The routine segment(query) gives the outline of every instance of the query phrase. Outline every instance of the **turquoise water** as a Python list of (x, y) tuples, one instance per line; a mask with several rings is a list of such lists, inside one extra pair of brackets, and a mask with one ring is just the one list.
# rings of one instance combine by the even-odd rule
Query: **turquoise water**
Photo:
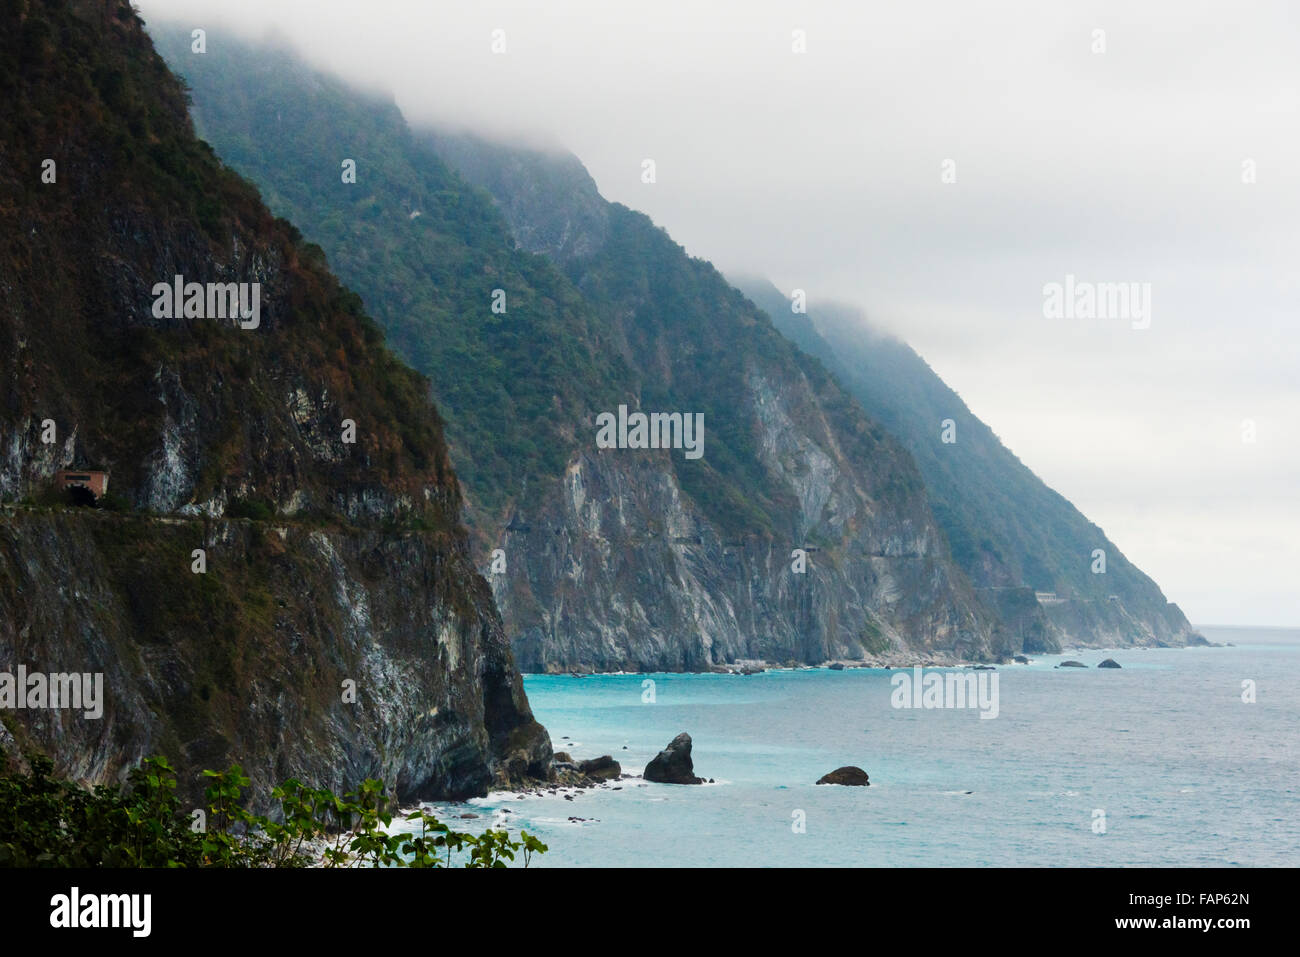
[[(693, 735), (695, 772), (718, 783), (697, 788), (624, 780), (621, 789), (580, 792), (575, 799), (494, 794), (470, 803), (469, 810), (486, 816), (508, 807), (511, 825), (538, 833), (552, 850), (534, 866), (726, 866), (759, 865), (980, 866), (1300, 865), (1300, 630), (1205, 628), (1206, 637), (1236, 648), (1094, 651), (1036, 657), (1032, 665), (999, 667), (999, 717), (981, 720), (977, 710), (904, 710), (891, 707), (891, 671), (780, 671), (745, 677), (723, 675), (529, 676), (524, 680), (535, 714), (550, 730), (554, 747), (581, 758), (609, 753), (635, 774), (680, 730)], [(822, 774), (844, 764), (861, 765), (871, 776), (869, 789), (813, 785)], [(1053, 669), (1067, 656), (1091, 665), (1113, 656), (1123, 670)], [(1242, 703), (1244, 679), (1256, 681), (1256, 704)], [(642, 703), (645, 678), (655, 680), (655, 703)], [(1095, 811), (1104, 812), (1105, 834), (1094, 833)], [(795, 833), (796, 812), (803, 812), (805, 831)]]

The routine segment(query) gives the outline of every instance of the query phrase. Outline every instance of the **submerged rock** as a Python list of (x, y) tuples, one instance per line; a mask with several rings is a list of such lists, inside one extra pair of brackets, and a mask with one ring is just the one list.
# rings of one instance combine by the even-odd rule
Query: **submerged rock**
[(869, 786), (870, 782), (867, 772), (857, 766), (843, 766), (825, 775), (816, 782), (817, 785), (830, 784), (848, 786)]
[(688, 733), (682, 731), (646, 767), (644, 773), (645, 780), (658, 783), (685, 784), (701, 784), (704, 780), (694, 775), (691, 753), (692, 749), (692, 741)]

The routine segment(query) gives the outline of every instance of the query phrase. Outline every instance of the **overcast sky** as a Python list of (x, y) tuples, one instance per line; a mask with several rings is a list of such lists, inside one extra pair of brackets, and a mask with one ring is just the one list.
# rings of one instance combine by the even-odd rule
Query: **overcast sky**
[[(851, 302), (911, 343), (1022, 460), (1096, 522), (1198, 624), (1300, 624), (1300, 5), (1282, 2), (1006, 3), (588, 2), (440, 3), (388, 0), (142, 0), (142, 14), (214, 30), (235, 26), (254, 37), (278, 29), (318, 66), (392, 93), (410, 121), (454, 124), (501, 136), (556, 141), (580, 156), (606, 197), (647, 212), (690, 251), (726, 271), (765, 274), (785, 290)], [(1070, 274), (1081, 282), (1150, 283), (1150, 327), (1136, 330), (1129, 319), (1045, 318), (1043, 287)], [(640, 181), (646, 158), (656, 162), (657, 182)], [(505, 53), (492, 52), (494, 30), (504, 30)], [(795, 30), (804, 30), (806, 53), (794, 53)], [(1243, 441), (1243, 420), (1255, 423), (1255, 442)]]

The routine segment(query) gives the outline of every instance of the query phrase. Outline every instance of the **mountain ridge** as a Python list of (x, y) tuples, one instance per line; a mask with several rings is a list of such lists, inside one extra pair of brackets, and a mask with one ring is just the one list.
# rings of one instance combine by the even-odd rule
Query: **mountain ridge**
[[(182, 35), (159, 28), (160, 45), (192, 85), (199, 130), (284, 213), (325, 246), (339, 271), (362, 295), (408, 360), (430, 376), (439, 406), (447, 408), (452, 456), (468, 487), (468, 514), (517, 656), (526, 670), (699, 670), (743, 658), (814, 663), (836, 658), (923, 660), (940, 654), (981, 660), (1011, 651), (1016, 636), (1002, 633), (948, 557), (911, 458), (819, 366), (803, 357), (710, 264), (691, 258), (648, 218), (590, 193), (533, 228), (533, 250), (462, 165), (452, 171), (423, 133), (330, 77), (303, 84), (291, 68), (229, 38), (218, 38), (203, 57), (188, 57)], [(646, 411), (703, 413), (706, 452), (700, 461), (664, 451), (597, 450), (595, 417), (623, 405)], [(345, 131), (381, 121), (368, 133), (355, 187), (337, 183)], [(490, 474), (463, 461), (499, 461), (520, 430), (541, 450)], [(445, 262), (464, 262), (494, 278), (476, 285)], [(505, 429), (478, 427), (506, 407), (515, 411)], [(505, 314), (490, 313), (494, 281), (508, 303)], [(563, 264), (538, 253), (553, 244), (573, 255)], [(305, 179), (321, 184), (307, 196), (294, 194)], [(546, 351), (540, 328), (564, 348)], [(491, 553), (499, 549), (503, 570), (493, 575)]]
[[(745, 276), (735, 281), (796, 344), (825, 363), (906, 444), (915, 457), (936, 500), (935, 511), (958, 560), (979, 590), (1027, 589), (1048, 595), (1041, 608), (1066, 643), (1083, 645), (1204, 643), (1176, 604), (1168, 601), (1155, 583), (1132, 564), (1102, 530), (1028, 468), (933, 370), (904, 341), (871, 327), (857, 309), (836, 303), (808, 303), (806, 314), (792, 312), (790, 299), (765, 280)], [(1105, 552), (1106, 572), (1094, 573), (1096, 548)], [(952, 420), (955, 442), (943, 443), (943, 421)]]

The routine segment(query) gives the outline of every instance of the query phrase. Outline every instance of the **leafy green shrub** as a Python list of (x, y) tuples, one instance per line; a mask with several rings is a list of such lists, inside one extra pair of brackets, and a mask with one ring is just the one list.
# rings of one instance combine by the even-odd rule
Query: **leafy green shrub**
[(339, 797), (327, 789), (314, 789), (292, 778), (271, 793), (281, 804), (281, 821), (251, 814), (240, 800), (250, 780), (237, 764), (223, 772), (205, 770), (207, 807), (202, 815), (183, 812), (176, 794), (176, 773), (163, 757), (148, 758), (130, 772), (127, 787), (98, 786), (91, 790), (52, 776), (52, 761), (41, 755), (28, 755), (29, 773), (0, 775), (0, 867), (304, 867), (316, 863), (325, 867), (451, 867), (460, 851), (468, 851), (463, 867), (504, 867), (522, 853), (524, 866), (548, 847), (522, 829), (516, 841), (506, 830), (488, 830), (479, 836), (453, 831), (421, 808), (404, 819), (420, 823), (420, 833), (387, 833), (394, 818), (382, 782), (368, 778), (355, 792)]
[(127, 512), (133, 510), (133, 506), (130, 500), (126, 497), (117, 493), (108, 492), (99, 498), (98, 503), (99, 507), (107, 511), (120, 512)]
[(22, 504), (32, 507), (40, 507), (47, 508), (64, 506), (68, 503), (62, 489), (52, 482), (46, 482), (37, 486), (22, 500)]
[(225, 514), (229, 518), (245, 518), (257, 521), (267, 521), (273, 518), (275, 513), (272, 505), (264, 500), (256, 499), (235, 499), (228, 504)]

